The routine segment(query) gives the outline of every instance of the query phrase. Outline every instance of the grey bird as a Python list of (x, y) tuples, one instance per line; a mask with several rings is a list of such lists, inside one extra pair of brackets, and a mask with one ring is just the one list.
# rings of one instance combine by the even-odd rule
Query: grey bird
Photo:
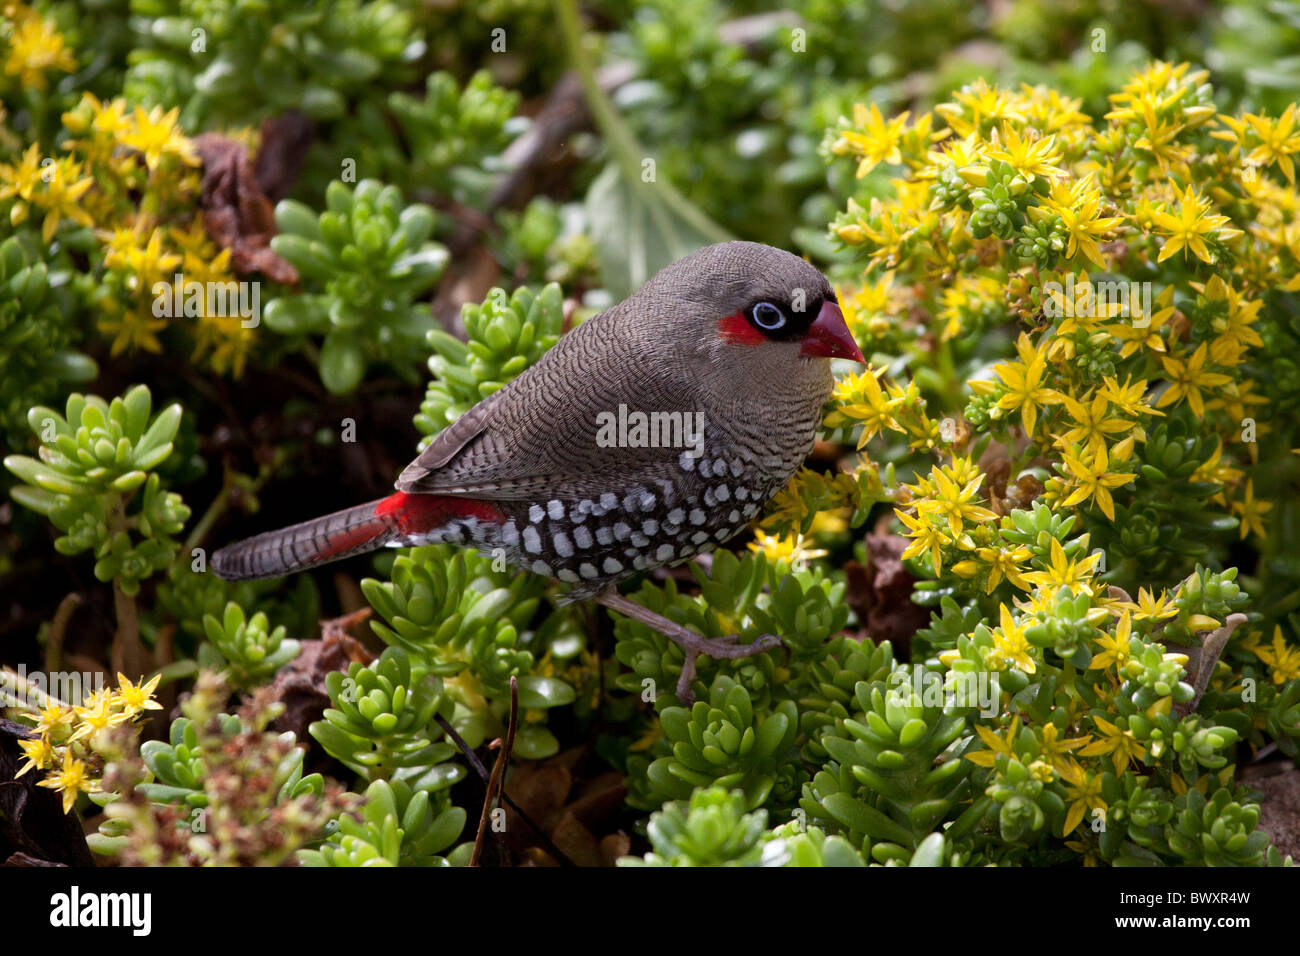
[(230, 545), (213, 555), (213, 571), (229, 580), (279, 576), (382, 547), (452, 542), (500, 556), (521, 569), (570, 583), (566, 600), (591, 599), (648, 625), (683, 646), (686, 658), (677, 693), (688, 701), (698, 654), (735, 658), (761, 653), (780, 642), (770, 634), (744, 645), (734, 636), (709, 640), (619, 595), (618, 584), (650, 569), (687, 560), (740, 533), (796, 472), (811, 448), (833, 383), (830, 362), (836, 356), (865, 364), (827, 280), (815, 267), (787, 252), (756, 243), (730, 242), (704, 248), (662, 269), (629, 298), (570, 331), (530, 369), (462, 415), (400, 473), (394, 495)]

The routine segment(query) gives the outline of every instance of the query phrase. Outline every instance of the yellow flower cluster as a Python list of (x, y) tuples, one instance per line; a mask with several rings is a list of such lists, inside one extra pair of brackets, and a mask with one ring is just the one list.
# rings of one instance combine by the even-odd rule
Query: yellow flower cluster
[[(1048, 504), (1089, 507), (1114, 521), (1116, 492), (1133, 484), (1150, 426), (1184, 405), (1220, 441), (1215, 461), (1197, 477), (1224, 484), (1218, 500), (1240, 519), (1241, 534), (1263, 535), (1270, 502), (1259, 500), (1239, 461), (1220, 460), (1225, 448), (1241, 448), (1236, 459), (1257, 457), (1256, 439), (1230, 441), (1264, 401), (1241, 370), (1262, 340), (1256, 328), (1265, 292), (1300, 288), (1300, 194), (1295, 190), (1293, 155), (1300, 150), (1295, 105), (1278, 117), (1218, 115), (1205, 74), (1182, 64), (1153, 63), (1122, 87), (1100, 126), (1080, 111), (1080, 104), (1042, 86), (1003, 90), (977, 80), (928, 114), (885, 119), (875, 107), (858, 109), (831, 151), (858, 159), (860, 176), (885, 164), (901, 169), (886, 195), (851, 203), (831, 228), (842, 241), (865, 251), (870, 262), (860, 287), (839, 290), (850, 325), (870, 339), (889, 335), (944, 377), (951, 374), (950, 340), (1019, 319), (1033, 327), (1014, 339), (1015, 357), (994, 362), (968, 385), (990, 421), (1012, 423), (1013, 459), (1045, 461), (1057, 472), (1044, 489)], [(941, 436), (916, 393), (881, 382), (881, 370), (842, 380), (833, 397), (827, 427), (861, 427), (859, 447), (886, 431), (906, 431), (913, 450), (960, 452), (980, 423), (949, 419)], [(936, 524), (924, 509), (901, 515), (917, 553), (930, 554), (937, 571), (941, 548), (963, 542), (959, 529)], [(1014, 580), (1012, 558), (974, 548), (975, 560), (996, 580)], [(933, 485), (945, 507), (976, 501), (969, 480), (955, 489)], [(1232, 273), (1200, 271), (1230, 261)], [(1188, 299), (1209, 321), (1189, 317)], [(990, 225), (974, 228), (980, 214)]]
[(253, 330), (244, 326), (239, 314), (209, 315), (203, 297), (195, 297), (198, 315), (177, 316), (155, 306), (183, 300), (182, 290), (172, 291), (179, 273), (185, 283), (233, 283), (229, 251), (217, 252), (196, 212), (200, 162), (194, 146), (179, 127), (179, 110), (128, 108), (122, 98), (105, 102), (86, 92), (76, 107), (61, 116), (70, 137), (60, 146), (66, 156), (43, 156), (38, 144), (32, 144), (14, 164), (0, 164), (0, 202), (13, 199), (9, 215), (15, 226), (34, 214), (43, 216), (42, 236), (49, 243), (65, 222), (92, 229), (104, 255), (105, 276), (98, 293), (98, 328), (111, 339), (112, 355), (135, 350), (161, 352), (160, 334), (188, 316), (189, 324), (180, 329), (194, 345), (194, 360), (205, 359), (217, 372), (241, 373), (253, 342)]
[(77, 65), (74, 56), (65, 44), (63, 37), (52, 24), (31, 6), (20, 2), (5, 2), (3, 6), (3, 16), (0, 20), (0, 60), (3, 64), (3, 75), (8, 80), (15, 80), (22, 89), (45, 91), (49, 85), (49, 73), (56, 71), (67, 73), (74, 71)]
[(20, 777), (33, 770), (45, 772), (38, 785), (61, 793), (63, 812), (71, 812), (79, 793), (96, 791), (104, 760), (100, 748), (100, 733), (142, 718), (148, 711), (163, 709), (153, 698), (160, 679), (157, 675), (147, 682), (133, 683), (119, 672), (117, 690), (103, 689), (92, 693), (79, 705), (71, 706), (50, 697), (35, 715), (37, 738), (18, 741), (26, 761), (15, 776)]

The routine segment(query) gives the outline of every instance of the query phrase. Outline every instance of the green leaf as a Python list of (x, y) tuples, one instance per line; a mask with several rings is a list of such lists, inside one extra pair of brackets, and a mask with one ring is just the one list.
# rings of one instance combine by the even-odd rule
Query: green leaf
[(320, 364), (321, 380), (332, 394), (346, 394), (355, 389), (363, 377), (366, 367), (365, 358), (355, 340), (349, 336), (332, 333), (327, 336), (321, 349)]
[(603, 284), (616, 299), (625, 299), (660, 269), (702, 247), (728, 238), (720, 229), (710, 230), (684, 217), (664, 200), (663, 192), (657, 184), (628, 180), (617, 165), (609, 165), (594, 181), (587, 195), (586, 208)]
[(547, 708), (568, 705), (575, 699), (574, 689), (564, 681), (539, 675), (525, 675), (519, 679), (519, 707), (524, 708)]

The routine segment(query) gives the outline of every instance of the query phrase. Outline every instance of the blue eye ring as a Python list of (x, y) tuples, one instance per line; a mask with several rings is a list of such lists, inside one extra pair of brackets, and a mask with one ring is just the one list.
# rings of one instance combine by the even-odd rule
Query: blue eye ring
[(751, 316), (754, 323), (757, 327), (765, 331), (777, 331), (786, 325), (787, 319), (784, 312), (777, 306), (765, 300), (754, 305), (751, 310)]

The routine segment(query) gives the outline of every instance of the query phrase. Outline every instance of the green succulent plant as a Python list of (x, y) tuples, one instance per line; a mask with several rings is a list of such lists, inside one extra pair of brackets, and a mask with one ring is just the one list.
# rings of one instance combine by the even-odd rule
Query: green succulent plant
[(971, 738), (967, 716), (946, 712), (943, 706), (927, 706), (910, 681), (910, 671), (900, 670), (887, 682), (857, 683), (851, 715), (824, 730), (819, 741), (833, 762), (806, 783), (800, 805), (813, 819), (825, 820), (860, 846), (864, 837), (877, 841), (871, 852), (878, 861), (906, 856), (943, 821), (953, 818), (972, 765), (960, 759)]
[(96, 559), (94, 572), (99, 581), (115, 581), (128, 596), (137, 593), (141, 582), (172, 563), (179, 547), (173, 536), (179, 533), (191, 513), (178, 494), (165, 491), (155, 469), (169, 456), (183, 410), (176, 403), (151, 416), (151, 396), (148, 388), (140, 384), (110, 403), (97, 396), (70, 395), (63, 414), (40, 405), (29, 410), (28, 423), (41, 443), (39, 460), (18, 454), (6, 457), (5, 466), (24, 482), (10, 492), (16, 501), (48, 518), (63, 533), (54, 546), (69, 555), (92, 551)]
[(390, 95), (388, 104), (400, 125), (413, 160), (407, 173), (410, 182), (441, 192), (456, 193), (456, 178), (465, 179), (479, 173), (486, 158), (500, 152), (508, 144), (507, 122), (513, 114), (520, 96), (496, 85), (487, 71), (478, 71), (461, 88), (451, 74), (443, 72), (430, 73), (425, 84), (425, 94), (421, 99), (400, 91)]
[(1258, 866), (1264, 863), (1267, 856), (1277, 857), (1276, 849), (1270, 850), (1268, 834), (1257, 829), (1260, 813), (1259, 806), (1237, 802), (1227, 788), (1221, 788), (1208, 797), (1194, 789), (1174, 800), (1174, 816), (1165, 826), (1165, 834), (1171, 849), (1189, 863), (1211, 866)]
[(438, 802), (426, 789), (414, 790), (404, 781), (375, 780), (365, 791), (363, 804), (358, 813), (341, 815), (334, 831), (319, 848), (298, 851), (298, 860), (302, 865), (332, 867), (372, 866), (451, 866), (441, 853), (454, 843), (464, 828), (466, 817), (465, 809)]
[(26, 424), (30, 407), (54, 399), (65, 386), (92, 380), (98, 371), (95, 361), (70, 347), (75, 334), (68, 317), (72, 309), (66, 289), (71, 270), (48, 264), (30, 250), (35, 236), (12, 235), (0, 243), (0, 425), (11, 447), (21, 447), (28, 439)]
[(439, 279), (448, 258), (445, 248), (430, 240), (434, 225), (433, 210), (422, 204), (404, 205), (398, 189), (367, 178), (351, 188), (335, 179), (326, 190), (326, 210), (319, 214), (295, 200), (282, 200), (275, 209), (280, 234), (272, 240), (272, 249), (299, 270), (303, 292), (278, 296), (265, 306), (265, 326), (278, 333), (297, 336), (323, 336), (318, 363), (322, 382), (334, 394), (353, 392), (372, 363), (384, 362), (403, 378), (415, 381), (414, 356), (435, 324), (428, 304), (415, 301)]
[(265, 681), (300, 653), (300, 641), (285, 638), (286, 630), (283, 625), (270, 629), (266, 614), (260, 611), (248, 618), (241, 606), (232, 601), (227, 604), (223, 616), (205, 615), (202, 623), (209, 642), (199, 647), (198, 658), (199, 666), (207, 669), (227, 671), (234, 687), (245, 689)]
[(425, 47), (403, 5), (382, 0), (324, 0), (306, 5), (284, 0), (131, 0), (131, 21), (138, 46), (124, 81), (128, 97), (149, 105), (180, 106), (186, 127), (194, 129), (206, 123), (244, 123), (297, 108), (316, 120), (342, 119), (349, 101), (382, 76), (391, 82), (406, 74)]
[(798, 711), (793, 701), (782, 701), (765, 715), (756, 714), (747, 690), (723, 674), (716, 677), (705, 700), (696, 701), (691, 708), (665, 707), (660, 714), (660, 723), (673, 755), (657, 759), (644, 770), (652, 793), (661, 802), (665, 799), (687, 799), (696, 787), (714, 785), (742, 792), (747, 810), (762, 807), (776, 782), (783, 764), (795, 758), (794, 744), (798, 733)]
[[(514, 574), (502, 585), (504, 574), (491, 571), (491, 559), (441, 545), (416, 549), (394, 560), (389, 581), (363, 580), (362, 591), (383, 620), (372, 621), (372, 627), (384, 642), (409, 654), (414, 666), (447, 682), (448, 699), (453, 702), (453, 724), (470, 746), (479, 746), (489, 733), (504, 729), (503, 720), (510, 710), (510, 678), (517, 678), (519, 707), (531, 710), (543, 710), (572, 704), (575, 689), (561, 679), (537, 672), (537, 658), (547, 651), (539, 631), (527, 630), (540, 605), (540, 581)], [(514, 751), (529, 760), (554, 755), (560, 744), (542, 723), (528, 723), (518, 728)]]
[(389, 648), (367, 667), (353, 661), (346, 674), (335, 670), (325, 678), (332, 707), (326, 709), (322, 720), (312, 722), (308, 731), (333, 756), (366, 780), (401, 778), (412, 783), (413, 788), (435, 792), (450, 786), (464, 777), (464, 768), (448, 761), (458, 752), (454, 746), (441, 740), (442, 730), (433, 723), (436, 716), (450, 716), (451, 703), (438, 676), (413, 669), (408, 655), (399, 648)]
[(719, 786), (694, 790), (688, 801), (677, 801), (666, 804), (662, 810), (651, 815), (647, 831), (653, 850), (643, 858), (625, 857), (618, 861), (620, 866), (756, 866), (762, 861), (764, 850), (763, 843), (767, 814), (764, 810), (746, 811), (746, 797)]
[(474, 405), (503, 386), (533, 364), (558, 341), (564, 322), (562, 294), (558, 284), (549, 284), (537, 292), (523, 286), (509, 295), (502, 289), (492, 289), (480, 306), (467, 305), (461, 310), (467, 338), (464, 342), (438, 328), (428, 332), (428, 342), (434, 352), (427, 364), (432, 377), (414, 424), (423, 436), (421, 446)]
[(256, 703), (236, 714), (219, 711), (230, 690), (221, 677), (203, 671), (191, 696), (181, 704), (184, 715), (172, 721), (167, 740), (149, 740), (137, 747), (116, 737), (106, 742), (105, 786), (90, 797), (106, 809), (104, 819), (87, 841), (96, 852), (117, 858), (124, 865), (274, 865), (321, 835), (331, 819), (352, 807), (355, 798), (318, 773), (304, 775), (304, 750), (292, 732), (272, 733), (265, 728), (284, 708)]

